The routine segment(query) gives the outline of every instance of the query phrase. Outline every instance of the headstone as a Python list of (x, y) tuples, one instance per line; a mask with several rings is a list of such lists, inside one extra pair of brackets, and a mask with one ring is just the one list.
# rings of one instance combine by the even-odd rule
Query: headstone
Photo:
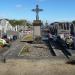
[(41, 27), (42, 23), (41, 20), (34, 20), (33, 23), (33, 34), (34, 38), (37, 37), (41, 37)]
[(42, 11), (43, 11), (43, 9), (39, 9), (39, 6), (37, 4), (35, 9), (32, 9), (32, 11), (36, 12), (36, 20), (33, 21), (33, 38), (35, 39), (37, 37), (41, 37), (41, 27), (42, 23), (40, 19), (39, 21), (39, 12)]

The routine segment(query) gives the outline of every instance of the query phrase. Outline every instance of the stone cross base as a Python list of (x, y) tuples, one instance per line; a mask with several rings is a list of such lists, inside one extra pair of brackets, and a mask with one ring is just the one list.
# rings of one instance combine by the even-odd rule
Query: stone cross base
[(33, 23), (33, 38), (35, 39), (37, 37), (41, 37), (41, 27), (42, 23), (41, 20), (34, 20)]

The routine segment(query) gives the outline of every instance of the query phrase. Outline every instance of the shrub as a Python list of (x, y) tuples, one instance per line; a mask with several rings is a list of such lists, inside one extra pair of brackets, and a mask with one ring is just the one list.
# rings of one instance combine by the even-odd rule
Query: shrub
[(34, 43), (41, 43), (41, 38), (42, 37), (38, 36), (36, 38), (35, 36)]

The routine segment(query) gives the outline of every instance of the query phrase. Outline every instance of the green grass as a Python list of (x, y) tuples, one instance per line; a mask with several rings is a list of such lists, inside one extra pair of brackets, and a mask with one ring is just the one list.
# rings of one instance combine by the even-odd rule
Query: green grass
[(33, 41), (33, 35), (31, 34), (27, 34), (29, 35), (24, 36), (23, 41)]
[(24, 55), (30, 52), (29, 49), (31, 48), (29, 46), (25, 46), (22, 50), (20, 54), (20, 55)]

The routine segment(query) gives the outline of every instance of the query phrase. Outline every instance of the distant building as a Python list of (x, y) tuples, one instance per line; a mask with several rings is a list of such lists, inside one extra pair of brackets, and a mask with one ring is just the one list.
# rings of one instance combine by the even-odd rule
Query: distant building
[(50, 25), (52, 33), (56, 34), (57, 35), (61, 35), (59, 36), (63, 35), (65, 37), (69, 36), (71, 31), (71, 27), (70, 29), (72, 23), (66, 22), (55, 22)]

